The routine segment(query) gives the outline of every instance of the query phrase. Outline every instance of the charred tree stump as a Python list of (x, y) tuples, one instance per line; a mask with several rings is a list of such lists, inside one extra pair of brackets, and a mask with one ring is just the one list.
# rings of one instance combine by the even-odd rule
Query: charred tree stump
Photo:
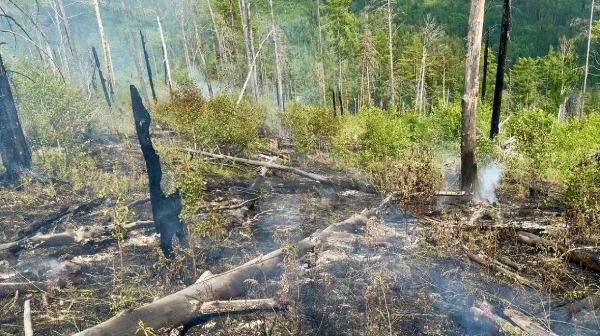
[(143, 34), (141, 30), (139, 31), (140, 35), (144, 56), (145, 61), (150, 85), (152, 96), (156, 104), (157, 100), (157, 97), (155, 89), (153, 80), (153, 76), (150, 62), (148, 53), (146, 47), (145, 39)]
[(23, 171), (28, 170), (31, 166), (31, 153), (26, 141), (19, 119), (7, 73), (0, 55), (0, 157), (4, 166), (6, 171), (3, 180), (9, 183), (17, 181)]
[(109, 107), (112, 107), (111, 101), (106, 82), (106, 80), (102, 71), (101, 68), (100, 62), (95, 47), (92, 47), (92, 52), (95, 64), (95, 66), (98, 72), (98, 74), (105, 99)]
[(145, 162), (149, 181), (150, 198), (155, 227), (160, 236), (160, 246), (166, 257), (172, 257), (172, 239), (175, 234), (182, 245), (187, 245), (187, 241), (182, 223), (179, 217), (182, 207), (179, 191), (167, 196), (163, 191), (161, 186), (162, 174), (160, 159), (153, 146), (150, 136), (149, 129), (151, 121), (150, 115), (144, 106), (141, 97), (134, 85), (130, 86), (132, 105), (136, 131)]

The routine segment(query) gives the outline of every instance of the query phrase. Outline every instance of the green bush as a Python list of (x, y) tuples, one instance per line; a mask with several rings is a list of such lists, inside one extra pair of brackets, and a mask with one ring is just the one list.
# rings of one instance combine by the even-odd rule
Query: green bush
[(217, 96), (208, 100), (203, 97), (196, 84), (188, 81), (181, 84), (174, 90), (171, 100), (157, 105), (155, 111), (156, 119), (175, 131), (181, 136), (199, 146), (211, 150), (219, 149), (232, 153), (251, 153), (262, 147), (264, 142), (259, 133), (264, 125), (265, 116), (264, 109), (244, 101), (236, 108), (236, 103), (232, 98), (224, 96)]
[(302, 152), (309, 152), (326, 149), (330, 146), (333, 138), (339, 127), (339, 120), (335, 118), (330, 110), (326, 108), (314, 106), (304, 106), (300, 104), (292, 104), (286, 112), (282, 114), (282, 122), (284, 127), (290, 134), (295, 147)]
[(91, 127), (91, 119), (97, 108), (95, 101), (87, 98), (79, 87), (63, 81), (59, 75), (32, 61), (25, 61), (16, 65), (18, 71), (25, 76), (19, 75), (12, 76), (12, 81), (15, 87), (15, 99), (19, 114), (30, 146), (35, 150), (44, 147), (53, 147), (64, 151), (68, 160), (81, 153), (87, 145), (86, 136)]

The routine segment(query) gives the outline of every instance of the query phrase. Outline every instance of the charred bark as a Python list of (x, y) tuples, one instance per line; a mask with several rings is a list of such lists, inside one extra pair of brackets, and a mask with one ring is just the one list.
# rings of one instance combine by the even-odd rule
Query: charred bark
[(153, 99), (156, 104), (157, 101), (157, 97), (154, 85), (152, 71), (148, 53), (146, 47), (145, 39), (143, 34), (141, 30), (139, 31), (144, 55), (145, 62), (147, 70), (149, 82)]
[(489, 55), (489, 50), (490, 30), (489, 27), (486, 31), (486, 35), (484, 55), (483, 76), (482, 85), (481, 100), (484, 101), (486, 96), (487, 90), (487, 77), (488, 73)]
[(22, 173), (31, 167), (31, 153), (27, 143), (19, 120), (6, 69), (0, 55), (0, 157), (6, 171), (3, 177), (4, 182), (13, 183), (17, 181)]
[(499, 134), (499, 126), (501, 109), (502, 99), (502, 92), (504, 88), (504, 75), (508, 42), (511, 20), (511, 10), (512, 0), (504, 0), (504, 9), (503, 13), (501, 37), (498, 57), (495, 89), (491, 123), (490, 138), (493, 139)]
[(333, 110), (333, 114), (335, 118), (337, 115), (336, 99), (336, 95), (334, 90), (331, 90), (332, 98)]
[(132, 85), (130, 88), (132, 103), (132, 107), (135, 123), (136, 131), (145, 162), (149, 181), (150, 198), (155, 227), (160, 236), (160, 246), (166, 257), (172, 257), (172, 238), (176, 235), (182, 245), (187, 245), (187, 241), (182, 223), (179, 217), (182, 208), (180, 195), (178, 190), (173, 194), (166, 196), (161, 187), (162, 173), (160, 159), (153, 146), (150, 136), (149, 129), (151, 121), (150, 115), (144, 106), (140, 96), (136, 88)]
[(94, 58), (95, 64), (96, 69), (97, 69), (103, 92), (106, 101), (109, 107), (112, 107), (110, 96), (108, 90), (107, 83), (101, 68), (100, 62), (95, 47), (92, 47), (92, 53)]

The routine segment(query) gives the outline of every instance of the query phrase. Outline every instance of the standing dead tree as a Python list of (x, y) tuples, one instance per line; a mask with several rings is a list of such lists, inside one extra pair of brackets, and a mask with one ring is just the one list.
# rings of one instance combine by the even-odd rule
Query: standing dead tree
[(492, 116), (491, 122), (490, 137), (492, 139), (496, 137), (499, 133), (499, 126), (501, 109), (502, 99), (502, 92), (504, 88), (504, 77), (506, 58), (509, 35), (511, 20), (511, 10), (512, 0), (504, 0), (504, 6), (502, 22), (500, 46), (498, 55), (496, 79)]
[(277, 96), (277, 100), (279, 108), (281, 112), (285, 111), (285, 105), (283, 93), (283, 83), (280, 54), (280, 48), (279, 44), (275, 19), (273, 8), (273, 1), (269, 0), (271, 21), (272, 25), (272, 36), (274, 44), (275, 64), (276, 80)]
[(484, 101), (486, 96), (487, 90), (487, 77), (488, 73), (489, 57), (489, 50), (490, 32), (490, 28), (486, 29), (486, 34), (484, 54), (483, 76), (481, 92), (481, 100)]
[(153, 76), (150, 62), (148, 53), (146, 47), (145, 39), (143, 34), (141, 30), (139, 32), (141, 40), (142, 47), (145, 61), (148, 77), (149, 83), (151, 90), (152, 96), (155, 103), (157, 102), (157, 97), (155, 89), (153, 80)]
[(65, 36), (70, 49), (73, 62), (76, 68), (76, 72), (79, 78), (80, 83), (86, 91), (88, 88), (85, 82), (86, 82), (83, 67), (75, 41), (72, 33), (70, 27), (69, 21), (64, 7), (63, 0), (56, 0), (57, 6), (60, 12), (60, 16), (62, 17), (62, 23), (64, 30)]
[(129, 44), (131, 55), (133, 60), (141, 91), (141, 93), (147, 104), (149, 101), (146, 85), (139, 55), (140, 54), (138, 45), (136, 42), (130, 22), (130, 18), (126, 9), (125, 0), (120, 0), (120, 14), (124, 19), (127, 36), (127, 39)]
[(169, 90), (172, 91), (172, 87), (173, 83), (172, 78), (170, 64), (169, 62), (167, 46), (165, 36), (162, 27), (160, 16), (157, 16), (157, 20), (159, 31), (159, 32), (161, 39), (163, 54), (164, 59), (163, 59), (165, 67), (167, 83)]
[(198, 53), (201, 61), (201, 66), (205, 81), (207, 86), (209, 97), (213, 97), (213, 90), (211, 82), (211, 77), (203, 46), (201, 36), (199, 32), (198, 25), (198, 19), (196, 11), (197, 10), (196, 6), (195, 1), (189, 1), (190, 8), (190, 12), (192, 16), (192, 21), (194, 29), (194, 33), (196, 45), (196, 50), (193, 54)]
[(96, 51), (95, 47), (92, 47), (92, 52), (95, 64), (95, 68), (97, 69), (103, 92), (106, 101), (109, 107), (111, 107), (112, 106), (109, 92), (107, 86), (106, 80), (103, 73), (98, 55)]
[(581, 106), (579, 112), (579, 122), (582, 123), (582, 121), (585, 105), (585, 97), (587, 89), (587, 84), (589, 72), (589, 62), (591, 46), (592, 37), (592, 33), (594, 21), (593, 22), (595, 7), (595, 0), (592, 0), (591, 5), (589, 25), (587, 44), (586, 55), (586, 59), (584, 71), (584, 77), (582, 90), (581, 95)]
[(389, 67), (390, 89), (391, 94), (390, 99), (390, 105), (395, 107), (396, 103), (396, 87), (394, 67), (393, 48), (393, 39), (392, 16), (392, 9), (391, 5), (393, 0), (387, 0), (387, 21), (388, 57)]
[(136, 88), (132, 85), (130, 88), (133, 114), (134, 118), (136, 131), (145, 162), (149, 182), (150, 198), (155, 227), (160, 236), (160, 246), (166, 257), (172, 257), (172, 241), (174, 234), (179, 240), (180, 244), (187, 245), (187, 241), (183, 225), (179, 217), (182, 207), (179, 191), (167, 196), (163, 191), (161, 186), (162, 174), (160, 159), (153, 146), (150, 136), (149, 129), (151, 121), (150, 115), (144, 106)]
[(6, 69), (0, 55), (0, 157), (4, 166), (6, 171), (4, 175), (3, 180), (9, 183), (13, 183), (18, 180), (20, 176), (23, 172), (31, 167), (31, 153), (26, 141), (19, 119), (8, 77)]
[(255, 103), (258, 99), (258, 83), (255, 68), (256, 67), (255, 63), (257, 58), (255, 54), (251, 21), (249, 0), (238, 0), (239, 10), (240, 8), (242, 26), (244, 38), (248, 71), (250, 78), (250, 84), (253, 100)]
[(485, 0), (471, 0), (471, 4), (468, 33), (467, 38), (467, 52), (465, 66), (464, 87), (464, 91), (462, 99), (462, 123), (461, 146), (461, 187), (463, 191), (471, 191), (476, 180), (477, 174), (476, 151), (476, 123), (475, 118), (477, 103), (477, 97), (479, 89), (479, 68), (483, 25), (484, 19)]
[(98, 0), (93, 0), (93, 2), (99, 31), (104, 57), (106, 70), (106, 74), (108, 81), (111, 98), (114, 93), (115, 81), (114, 69), (112, 59), (109, 42), (106, 37), (103, 23), (102, 19)]

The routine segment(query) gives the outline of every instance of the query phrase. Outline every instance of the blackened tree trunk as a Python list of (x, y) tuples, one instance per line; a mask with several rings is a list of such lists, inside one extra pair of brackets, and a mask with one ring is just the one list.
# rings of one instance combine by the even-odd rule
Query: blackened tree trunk
[(172, 247), (172, 239), (175, 234), (182, 245), (187, 246), (187, 241), (183, 225), (179, 217), (182, 208), (180, 195), (178, 190), (174, 193), (167, 196), (163, 191), (161, 186), (162, 174), (160, 159), (153, 146), (150, 136), (149, 129), (151, 121), (150, 115), (144, 106), (141, 98), (135, 86), (131, 85), (130, 88), (133, 112), (136, 131), (145, 162), (146, 166), (149, 183), (150, 197), (155, 228), (160, 235), (160, 246), (166, 257), (170, 258), (173, 254)]
[(485, 0), (471, 0), (471, 4), (468, 33), (467, 38), (467, 52), (465, 66), (464, 89), (462, 100), (461, 160), (461, 187), (463, 191), (472, 191), (477, 178), (476, 147), (476, 118), (477, 98), (479, 90), (479, 71), (482, 35), (484, 16)]
[(154, 85), (152, 71), (148, 53), (146, 48), (145, 39), (143, 34), (141, 30), (140, 29), (140, 34), (141, 42), (143, 50), (148, 76), (150, 86), (153, 99), (156, 104), (157, 100), (157, 97)]
[(493, 139), (499, 134), (499, 124), (502, 100), (502, 93), (504, 86), (504, 74), (508, 41), (511, 19), (511, 4), (512, 0), (504, 0), (504, 5), (501, 35), (498, 57), (496, 80), (492, 116), (491, 123), (490, 138)]
[(22, 172), (31, 167), (31, 153), (26, 141), (18, 116), (11, 89), (7, 73), (0, 55), (0, 156), (6, 171), (3, 178), (6, 182), (11, 183), (17, 181)]
[(111, 102), (106, 80), (102, 71), (98, 55), (97, 54), (95, 47), (92, 47), (92, 52), (95, 63), (95, 66), (98, 72), (98, 73), (102, 88), (105, 99), (109, 107), (111, 107)]
[(486, 32), (485, 48), (484, 53), (484, 61), (483, 72), (482, 89), (481, 100), (484, 102), (487, 91), (487, 77), (488, 73), (489, 55), (489, 45), (490, 33), (490, 29), (488, 28)]
[(343, 116), (344, 114), (344, 108), (342, 92), (340, 91), (338, 91), (338, 100), (340, 107), (340, 115)]
[(333, 114), (335, 118), (337, 115), (336, 98), (335, 90), (331, 90), (332, 98), (333, 110)]

